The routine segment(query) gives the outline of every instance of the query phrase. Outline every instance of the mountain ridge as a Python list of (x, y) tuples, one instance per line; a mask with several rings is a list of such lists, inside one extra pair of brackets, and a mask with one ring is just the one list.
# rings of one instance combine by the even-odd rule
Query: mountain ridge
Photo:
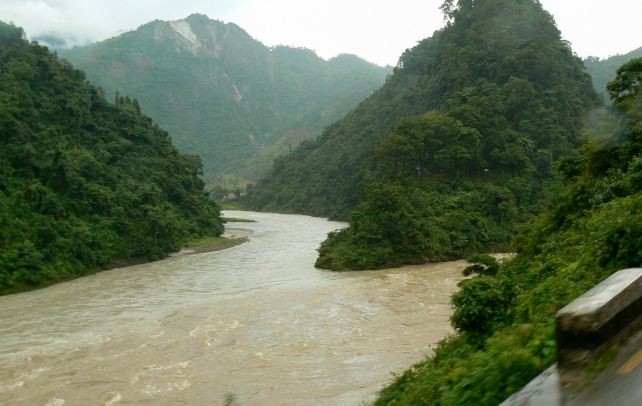
[(333, 234), (321, 245), (316, 266), (335, 270), (384, 268), (406, 264), (460, 258), (474, 253), (509, 250), (515, 227), (541, 210), (542, 198), (559, 187), (559, 178), (553, 164), (562, 158), (574, 157), (581, 140), (580, 128), (586, 115), (600, 102), (583, 64), (562, 37), (551, 15), (535, 0), (478, 0), (459, 3), (455, 20), (402, 55), (393, 74), (380, 89), (317, 138), (275, 162), (274, 169), (255, 186), (247, 200), (253, 209), (290, 211), (350, 220), (350, 227)]
[(257, 180), (270, 165), (273, 159), (291, 147), (272, 148), (276, 145), (288, 144), (278, 140), (296, 128), (305, 128), (306, 139), (315, 137), (321, 130), (344, 114), (383, 82), (388, 71), (357, 56), (339, 55), (326, 61), (311, 50), (284, 46), (268, 47), (252, 37), (238, 25), (210, 19), (203, 14), (193, 14), (184, 19), (171, 21), (155, 20), (140, 26), (137, 30), (91, 45), (60, 51), (61, 55), (87, 72), (89, 79), (110, 93), (119, 92), (138, 98), (145, 112), (170, 131), (177, 146), (184, 152), (202, 155), (206, 179), (212, 182), (229, 172), (247, 180)]
[(608, 101), (607, 83), (615, 78), (617, 69), (626, 62), (637, 57), (642, 57), (642, 46), (624, 54), (618, 54), (610, 56), (606, 58), (602, 58), (591, 56), (584, 59), (584, 64), (592, 77), (594, 86), (599, 93), (603, 95), (604, 99)]

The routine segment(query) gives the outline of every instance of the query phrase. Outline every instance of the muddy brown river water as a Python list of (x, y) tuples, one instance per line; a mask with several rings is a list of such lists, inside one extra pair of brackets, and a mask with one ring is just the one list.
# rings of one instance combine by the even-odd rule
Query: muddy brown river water
[(223, 251), (175, 256), (162, 261), (109, 271), (32, 292), (0, 297), (0, 404), (57, 406), (86, 405), (215, 405), (228, 403), (244, 405), (358, 405), (374, 400), (376, 393), (398, 373), (430, 354), (436, 343), (451, 332), (448, 321), (452, 310), (448, 299), (455, 290), (466, 262), (460, 261), (369, 272), (335, 273), (314, 268), (316, 249), (327, 233), (345, 224), (306, 216), (227, 211), (225, 216), (255, 219), (257, 223), (228, 223), (226, 232), (238, 235), (249, 234), (249, 242)]

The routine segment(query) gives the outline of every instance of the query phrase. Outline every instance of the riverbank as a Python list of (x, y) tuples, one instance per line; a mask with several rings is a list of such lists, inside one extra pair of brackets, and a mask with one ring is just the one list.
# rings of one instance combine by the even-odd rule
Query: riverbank
[(452, 313), (450, 296), (458, 290), (466, 260), (365, 272), (334, 273), (313, 268), (317, 248), (325, 236), (347, 224), (307, 216), (233, 211), (226, 211), (224, 217), (254, 219), (254, 223), (228, 223), (224, 237), (233, 238), (251, 237), (248, 242), (222, 252), (175, 256), (159, 261), (106, 272), (26, 294), (0, 298), (0, 356), (4, 363), (0, 375), (0, 404), (53, 404), (71, 400), (82, 405), (120, 399), (123, 404), (221, 404), (232, 397), (245, 406), (272, 404), (328, 406), (355, 405), (376, 400), (377, 392), (390, 383), (391, 375), (400, 373), (431, 355), (438, 342), (454, 332), (448, 321)]
[(222, 217), (221, 219), (226, 222), (236, 222), (251, 223), (255, 223), (256, 221), (254, 220), (242, 218), (226, 217)]
[[(45, 404), (53, 399), (77, 399), (82, 403), (118, 397), (124, 402), (166, 405), (183, 402), (191, 404), (221, 404), (233, 395), (239, 404), (252, 406), (270, 404), (297, 405), (355, 405), (375, 400), (377, 392), (390, 381), (391, 374), (398, 374), (431, 354), (438, 342), (453, 332), (448, 322), (451, 312), (449, 297), (457, 288), (466, 261), (339, 275), (310, 268), (316, 275), (313, 283), (282, 278), (278, 287), (245, 283), (232, 294), (221, 295), (216, 285), (238, 286), (237, 277), (246, 283), (272, 269), (286, 272), (290, 269), (281, 261), (272, 265), (263, 257), (263, 267), (234, 268), (241, 261), (217, 262), (215, 256), (189, 255), (165, 262), (173, 267), (181, 263), (186, 268), (174, 273), (159, 266), (147, 271), (148, 264), (140, 266), (133, 272), (119, 272), (126, 282), (105, 273), (93, 284), (82, 283), (85, 290), (106, 289), (110, 296), (119, 288), (118, 300), (110, 297), (110, 303), (118, 303), (124, 313), (104, 318), (115, 311), (97, 310), (98, 300), (90, 300), (91, 309), (84, 309), (81, 316), (110, 326), (108, 331), (101, 325), (81, 330), (53, 348), (47, 347), (46, 356), (27, 358), (8, 356), (0, 378), (0, 403)], [(159, 283), (168, 279), (167, 272), (193, 284), (188, 298), (175, 295), (186, 290), (185, 283), (149, 284), (149, 277)], [(156, 314), (140, 304), (142, 300), (169, 306)], [(9, 350), (28, 354), (45, 352), (39, 348), (20, 347)], [(173, 306), (201, 295), (209, 298), (187, 306)], [(129, 286), (146, 286), (146, 296), (134, 291)], [(132, 314), (146, 314), (140, 322), (132, 322)], [(222, 265), (231, 266), (229, 278), (216, 271), (228, 269)], [(69, 323), (80, 323), (71, 319), (63, 325), (68, 335)], [(43, 316), (43, 329), (60, 328), (47, 324)], [(240, 252), (252, 246), (244, 243), (236, 252)], [(90, 340), (84, 338), (88, 332), (97, 336)], [(69, 305), (79, 302), (81, 298), (72, 295), (74, 299)], [(217, 282), (205, 282), (206, 274)], [(285, 256), (292, 258), (296, 256), (289, 250)], [(25, 375), (24, 371), (43, 371)]]
[(218, 251), (236, 246), (248, 241), (248, 237), (230, 237), (221, 236), (217, 237), (204, 237), (191, 241), (180, 251), (178, 253), (170, 254), (170, 256), (181, 254), (194, 254)]
[[(105, 271), (134, 266), (153, 263), (164, 259), (170, 257), (203, 253), (223, 250), (234, 247), (248, 241), (249, 231), (247, 230), (235, 228), (226, 228), (225, 232), (223, 236), (207, 236), (194, 239), (184, 244), (182, 249), (176, 252), (170, 253), (161, 258), (150, 259), (146, 258), (140, 258), (114, 259), (107, 266), (89, 268), (78, 274), (72, 273), (64, 277), (53, 280), (45, 281), (37, 285), (16, 285), (9, 289), (0, 289), (0, 296), (3, 296), (31, 291), (46, 288), (51, 286), (96, 274)], [(227, 222), (254, 222), (253, 220), (249, 220), (233, 218), (228, 218)]]

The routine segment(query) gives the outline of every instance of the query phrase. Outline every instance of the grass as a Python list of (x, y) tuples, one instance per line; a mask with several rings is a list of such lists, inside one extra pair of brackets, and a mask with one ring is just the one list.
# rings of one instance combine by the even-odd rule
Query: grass
[(248, 238), (238, 238), (216, 237), (204, 237), (190, 241), (186, 244), (185, 249), (191, 250), (195, 253), (201, 253), (221, 250), (235, 246), (248, 241)]
[(221, 219), (225, 222), (241, 222), (252, 223), (256, 223), (256, 221), (254, 220), (241, 218), (227, 217), (221, 217)]

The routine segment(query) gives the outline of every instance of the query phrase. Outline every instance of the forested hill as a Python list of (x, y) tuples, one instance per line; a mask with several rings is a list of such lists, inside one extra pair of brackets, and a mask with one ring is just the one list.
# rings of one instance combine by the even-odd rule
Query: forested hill
[(482, 265), (473, 267), (482, 273), (462, 283), (461, 289), (452, 299), (455, 309), (452, 323), (459, 333), (441, 343), (432, 358), (414, 366), (396, 379), (395, 383), (384, 390), (375, 405), (497, 405), (555, 362), (555, 313), (617, 270), (640, 266), (642, 262), (642, 130), (642, 58), (637, 58), (621, 66), (608, 90), (613, 101), (597, 126), (590, 128), (592, 142), (587, 142), (576, 159), (566, 162), (563, 168), (566, 185), (541, 216), (523, 228), (516, 241), (517, 257), (500, 267)]
[(211, 180), (230, 173), (249, 180), (256, 180), (270, 167), (274, 158), (299, 144), (320, 134), (323, 128), (341, 117), (382, 84), (389, 70), (369, 63), (353, 55), (341, 55), (326, 62), (309, 49), (280, 46), (269, 48), (253, 38), (237, 25), (213, 20), (196, 13), (181, 21), (153, 21), (133, 31), (93, 45), (60, 51), (60, 54), (85, 71), (92, 82), (103, 87), (109, 96), (116, 91), (136, 97), (141, 103), (142, 110), (170, 132), (177, 147), (186, 153), (197, 153), (202, 157), (206, 179)]
[(641, 47), (622, 55), (615, 55), (608, 58), (602, 59), (595, 57), (589, 57), (584, 60), (584, 63), (592, 77), (595, 88), (598, 92), (602, 93), (605, 99), (608, 99), (608, 93), (606, 87), (608, 82), (609, 82), (615, 78), (617, 69), (625, 63), (634, 58), (642, 57), (642, 47)]
[(0, 22), (0, 178), (0, 294), (33, 288), (93, 272), (117, 263), (159, 258), (180, 248), (186, 240), (199, 235), (220, 235), (223, 229), (218, 208), (203, 191), (204, 182), (200, 179), (201, 165), (199, 157), (182, 155), (172, 146), (169, 135), (141, 113), (138, 101), (122, 96), (115, 105), (106, 101), (101, 90), (86, 82), (84, 74), (53, 55), (45, 48), (25, 40), (21, 29)]
[(460, 257), (476, 252), (509, 248), (510, 239), (517, 225), (540, 210), (541, 200), (556, 183), (552, 163), (573, 152), (579, 144), (579, 130), (585, 114), (600, 102), (582, 62), (561, 38), (552, 18), (536, 0), (478, 0), (459, 2), (457, 8), (447, 1), (443, 7), (450, 19), (447, 26), (402, 55), (399, 65), (383, 87), (344, 118), (332, 126), (317, 140), (304, 145), (292, 154), (277, 161), (273, 170), (255, 189), (250, 202), (258, 208), (281, 209), (346, 218), (349, 210), (351, 227), (331, 236), (321, 247), (318, 266), (336, 269), (368, 269)]
[[(479, 133), (479, 148), (472, 175), (477, 176), (480, 169), (492, 175), (519, 172), (542, 179), (550, 176), (550, 163), (578, 144), (578, 129), (583, 113), (595, 103), (595, 94), (581, 60), (574, 55), (567, 43), (563, 42), (551, 16), (534, 0), (505, 1), (501, 0), (473, 1), (460, 1), (461, 10), (451, 10), (452, 19), (448, 25), (403, 54), (394, 72), (380, 89), (346, 116), (328, 128), (318, 140), (306, 143), (292, 153), (276, 161), (273, 170), (257, 185), (251, 198), (251, 205), (257, 209), (291, 211), (346, 219), (350, 211), (356, 207), (360, 188), (367, 172), (379, 165), (373, 148), (393, 131), (402, 117), (417, 115), (436, 110), (446, 114)], [(407, 164), (415, 168), (416, 162)]]

